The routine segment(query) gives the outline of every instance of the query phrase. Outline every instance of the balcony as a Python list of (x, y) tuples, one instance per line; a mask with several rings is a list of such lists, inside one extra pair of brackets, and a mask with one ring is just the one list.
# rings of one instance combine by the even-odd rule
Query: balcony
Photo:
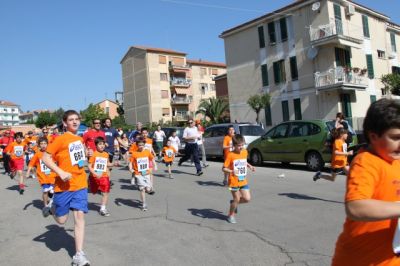
[(189, 72), (191, 68), (190, 67), (190, 66), (186, 64), (187, 65), (176, 65), (171, 63), (173, 62), (170, 62), (169, 67), (170, 71), (178, 73), (182, 73), (182, 72), (184, 73)]
[(314, 74), (315, 78), (315, 87), (319, 90), (327, 90), (336, 88), (340, 88), (346, 90), (356, 90), (354, 89), (362, 90), (368, 88), (368, 83), (367, 72), (362, 75), (358, 73), (354, 73), (351, 71), (345, 71), (345, 68), (341, 67), (336, 67), (338, 68), (333, 68), (328, 70), (324, 72), (317, 72)]
[(192, 81), (188, 79), (182, 78), (172, 78), (170, 81), (170, 85), (174, 87), (190, 87), (192, 83)]
[(317, 27), (310, 26), (309, 32), (310, 36), (311, 44), (316, 47), (328, 44), (339, 44), (361, 49), (361, 45), (363, 42), (363, 28), (355, 26), (351, 24), (346, 24), (346, 27), (343, 26), (343, 22), (336, 20), (337, 21), (328, 24), (316, 26)]
[(176, 112), (176, 114), (173, 118), (174, 120), (179, 121), (186, 121), (188, 120), (190, 116), (190, 112), (189, 111), (185, 112), (186, 111), (179, 111), (181, 112)]
[(192, 97), (174, 97), (176, 98), (171, 98), (171, 104), (190, 104), (192, 101), (193, 100)]

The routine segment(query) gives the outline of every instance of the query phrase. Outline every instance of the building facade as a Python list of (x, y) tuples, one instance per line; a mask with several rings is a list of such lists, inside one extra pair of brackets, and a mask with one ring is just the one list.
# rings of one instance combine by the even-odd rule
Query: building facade
[(364, 116), (370, 103), (382, 97), (390, 97), (380, 80), (383, 75), (399, 71), (399, 43), (400, 26), (390, 22), (389, 17), (369, 8), (348, 0), (299, 0), (285, 7), (223, 32), (219, 37), (224, 38), (228, 80), (231, 120), (255, 121), (255, 114), (246, 103), (250, 95), (265, 93), (271, 94), (271, 106), (260, 116), (268, 127), (287, 120), (316, 119), (334, 119), (337, 112), (343, 112), (356, 129), (361, 129)]
[(182, 122), (195, 115), (201, 100), (216, 96), (215, 87), (215, 83), (213, 77), (227, 72), (225, 64), (205, 61), (201, 60), (188, 60), (185, 53), (171, 50), (137, 46), (130, 47), (130, 48), (121, 61), (122, 69), (125, 121), (129, 124), (134, 124), (139, 121), (145, 123), (151, 122), (170, 121)]
[(113, 119), (119, 115), (117, 110), (119, 106), (118, 103), (115, 102), (111, 100), (106, 99), (96, 104), (95, 105), (99, 106), (104, 112), (104, 113), (108, 115), (109, 118)]
[(0, 125), (5, 126), (10, 126), (19, 125), (20, 123), (19, 119), (20, 111), (20, 106), (14, 103), (8, 101), (2, 100), (0, 100)]

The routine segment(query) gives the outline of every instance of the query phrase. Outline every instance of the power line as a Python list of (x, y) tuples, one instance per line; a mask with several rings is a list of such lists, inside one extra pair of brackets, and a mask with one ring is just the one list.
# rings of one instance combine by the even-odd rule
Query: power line
[(214, 8), (230, 10), (239, 11), (250, 12), (261, 13), (265, 13), (259, 10), (247, 9), (232, 7), (216, 5), (205, 4), (189, 2), (184, 1), (172, 0), (160, 0), (161, 2), (165, 2), (177, 4), (187, 5), (204, 7), (209, 8)]

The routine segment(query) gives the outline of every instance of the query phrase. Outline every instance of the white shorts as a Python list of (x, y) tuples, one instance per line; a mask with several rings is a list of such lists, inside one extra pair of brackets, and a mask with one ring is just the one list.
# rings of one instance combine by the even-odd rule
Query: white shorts
[(150, 175), (146, 175), (144, 176), (140, 175), (136, 175), (136, 183), (139, 188), (139, 190), (142, 190), (146, 188), (152, 188), (152, 184), (151, 182)]

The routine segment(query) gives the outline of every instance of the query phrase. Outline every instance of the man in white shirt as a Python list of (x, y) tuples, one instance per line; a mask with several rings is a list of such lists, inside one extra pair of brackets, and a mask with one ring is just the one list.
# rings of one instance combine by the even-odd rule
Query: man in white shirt
[(203, 174), (199, 159), (198, 146), (197, 142), (200, 136), (200, 135), (197, 128), (192, 118), (188, 120), (189, 127), (186, 127), (183, 134), (183, 139), (186, 143), (185, 148), (185, 153), (183, 157), (179, 160), (178, 166), (179, 166), (184, 162), (188, 160), (191, 156), (193, 156), (193, 160), (197, 171), (197, 175), (199, 176)]
[(155, 141), (157, 151), (156, 149), (155, 153), (156, 152), (158, 156), (158, 160), (161, 160), (162, 155), (162, 151), (164, 142), (164, 140), (166, 137), (165, 133), (162, 129), (161, 131), (161, 126), (158, 126), (156, 131), (154, 131), (154, 133), (153, 137)]

